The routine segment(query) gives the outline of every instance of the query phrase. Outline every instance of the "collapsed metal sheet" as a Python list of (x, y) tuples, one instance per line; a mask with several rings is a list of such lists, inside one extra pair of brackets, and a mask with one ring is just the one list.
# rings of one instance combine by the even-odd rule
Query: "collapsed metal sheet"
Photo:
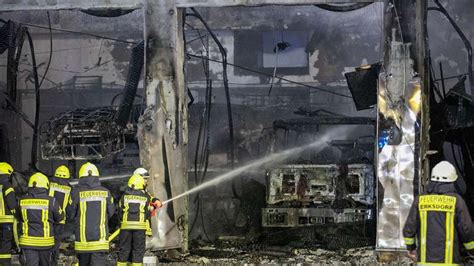
[(391, 68), (385, 73), (381, 73), (379, 77), (378, 100), (378, 136), (379, 148), (377, 172), (378, 180), (378, 212), (377, 235), (377, 250), (395, 250), (405, 248), (402, 231), (416, 192), (415, 186), (419, 175), (420, 158), (417, 145), (420, 124), (419, 115), (421, 104), (421, 82), (419, 78), (414, 78), (413, 62), (410, 58), (409, 45), (394, 41), (391, 48)]

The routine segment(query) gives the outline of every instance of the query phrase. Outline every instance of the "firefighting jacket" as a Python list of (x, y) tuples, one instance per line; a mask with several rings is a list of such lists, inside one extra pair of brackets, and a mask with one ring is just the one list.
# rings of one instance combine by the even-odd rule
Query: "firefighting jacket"
[(110, 191), (101, 185), (98, 177), (92, 176), (80, 178), (78, 186), (73, 190), (71, 196), (72, 200), (72, 204), (68, 207), (67, 212), (70, 219), (76, 221), (75, 232), (76, 241), (75, 242), (75, 251), (81, 253), (86, 253), (100, 251), (108, 251), (109, 247), (108, 234), (109, 234), (108, 221), (115, 211), (115, 207), (113, 201)]
[(64, 214), (55, 198), (49, 196), (47, 189), (41, 188), (30, 188), (25, 196), (21, 197), (19, 201), (21, 232), (19, 243), (22, 248), (43, 249), (48, 249), (54, 246), (55, 242), (54, 237), (54, 224), (58, 224), (64, 217)]
[(149, 194), (142, 190), (135, 190), (128, 187), (124, 194), (121, 198), (119, 202), (118, 216), (121, 222), (120, 228), (123, 230), (147, 230), (148, 224), (150, 217), (149, 204), (151, 200)]
[[(72, 187), (71, 186), (68, 180), (61, 178), (54, 177), (50, 177), (49, 179), (50, 181), (49, 196), (53, 197), (58, 201), (63, 212), (66, 213), (66, 209), (68, 205), (72, 204), (71, 195), (70, 197)], [(65, 215), (63, 220), (59, 223), (64, 224), (65, 224), (66, 218), (67, 215)]]
[(15, 212), (17, 208), (17, 204), (15, 192), (9, 180), (9, 175), (0, 175), (0, 223), (13, 223), (15, 218)]
[(405, 225), (403, 231), (404, 240), (408, 250), (412, 250), (417, 249), (417, 259), (419, 264), (423, 265), (436, 263), (448, 265), (455, 265), (460, 263), (460, 255), (461, 245), (462, 243), (468, 252), (474, 251), (474, 232), (472, 223), (468, 209), (462, 197), (455, 193), (455, 189), (453, 183), (446, 183), (432, 182), (428, 187), (428, 194), (420, 195), (416, 197), (411, 208)]

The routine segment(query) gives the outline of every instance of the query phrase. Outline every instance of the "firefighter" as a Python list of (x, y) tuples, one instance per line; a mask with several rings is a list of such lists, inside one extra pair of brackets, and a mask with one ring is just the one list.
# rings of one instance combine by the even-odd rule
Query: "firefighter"
[(0, 265), (11, 265), (11, 252), (13, 240), (13, 229), (15, 218), (15, 212), (17, 208), (17, 204), (15, 192), (10, 181), (10, 177), (14, 170), (11, 165), (5, 162), (0, 162)]
[(61, 242), (64, 238), (64, 228), (66, 220), (66, 207), (72, 203), (70, 195), (72, 187), (69, 182), (70, 176), (70, 171), (65, 165), (61, 165), (56, 168), (54, 176), (50, 178), (50, 183), (49, 196), (54, 197), (60, 205), (61, 209), (65, 214), (64, 218), (59, 224), (55, 226), (55, 245), (53, 250), (52, 259), (52, 265), (57, 265), (59, 254), (59, 249)]
[(150, 204), (151, 198), (145, 191), (146, 186), (144, 177), (138, 174), (133, 174), (128, 181), (128, 187), (121, 199), (119, 203), (118, 215), (121, 222), (119, 240), (120, 251), (117, 265), (127, 265), (127, 262), (131, 262), (134, 265), (142, 265), (145, 249), (145, 245), (147, 224), (149, 220), (150, 212)]
[(35, 173), (29, 178), (28, 187), (28, 191), (26, 195), (20, 198), (19, 203), (21, 212), (20, 219), (22, 231), (19, 241), (20, 246), (23, 252), (23, 260), (26, 265), (51, 265), (51, 251), (55, 244), (54, 235), (54, 226), (64, 219), (64, 214), (61, 209), (60, 204), (52, 197), (48, 195), (49, 182), (47, 176), (41, 173)]
[(150, 220), (152, 216), (155, 216), (155, 212), (157, 209), (162, 207), (162, 203), (159, 199), (152, 196), (147, 189), (147, 185), (148, 179), (150, 176), (149, 171), (142, 167), (140, 167), (135, 170), (133, 174), (136, 175), (136, 174), (140, 175), (144, 178), (145, 184), (145, 188), (144, 190), (150, 199), (150, 203), (152, 210), (151, 214), (148, 218), (147, 223), (146, 235), (148, 236), (152, 236), (151, 221), (152, 220)]
[(108, 221), (115, 212), (115, 208), (111, 194), (109, 190), (102, 186), (99, 180), (99, 173), (98, 169), (94, 164), (87, 162), (80, 167), (79, 174), (79, 184), (71, 193), (72, 203), (67, 210), (69, 218), (76, 221), (75, 232), (75, 249), (79, 261), (79, 265), (106, 265), (105, 253), (109, 251), (108, 230)]
[(460, 263), (461, 243), (470, 254), (474, 254), (474, 233), (471, 218), (465, 202), (462, 197), (457, 194), (453, 183), (458, 179), (455, 167), (447, 161), (442, 161), (435, 166), (432, 170), (431, 177), (431, 181), (428, 185), (426, 194), (419, 195), (415, 198), (403, 230), (403, 234), (409, 257), (416, 261), (421, 265), (441, 264), (452, 265)]

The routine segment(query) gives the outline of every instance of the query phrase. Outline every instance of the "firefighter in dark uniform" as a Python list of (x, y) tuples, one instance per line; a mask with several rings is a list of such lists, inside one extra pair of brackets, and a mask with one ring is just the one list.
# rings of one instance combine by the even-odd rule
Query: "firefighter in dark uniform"
[(67, 210), (68, 215), (71, 219), (76, 221), (75, 232), (75, 249), (79, 261), (79, 265), (98, 265), (102, 266), (107, 264), (105, 254), (109, 252), (108, 227), (108, 221), (115, 212), (115, 208), (111, 194), (109, 190), (102, 186), (99, 180), (99, 172), (96, 166), (90, 163), (84, 163), (79, 170), (79, 184), (71, 193), (72, 203)]
[(131, 262), (131, 265), (143, 265), (143, 259), (145, 251), (146, 233), (147, 226), (150, 216), (150, 203), (152, 199), (145, 190), (146, 187), (144, 177), (138, 174), (134, 174), (128, 181), (128, 187), (121, 199), (119, 203), (118, 215), (121, 222), (119, 240), (120, 251), (117, 265), (127, 266), (127, 262)]
[(147, 188), (147, 183), (148, 179), (150, 176), (149, 171), (142, 167), (138, 167), (133, 173), (133, 175), (137, 175), (137, 174), (143, 177), (145, 182), (145, 188), (144, 190), (145, 192), (151, 200), (150, 201), (150, 205), (152, 209), (151, 214), (148, 218), (147, 222), (146, 235), (151, 237), (152, 235), (151, 222), (151, 216), (155, 216), (155, 212), (157, 209), (162, 207), (162, 205), (161, 201), (157, 198), (152, 196), (149, 192)]
[(11, 252), (13, 240), (13, 228), (15, 220), (15, 212), (17, 208), (17, 202), (15, 192), (10, 181), (10, 177), (14, 170), (11, 165), (5, 162), (0, 162), (0, 265), (11, 265)]
[(60, 223), (55, 226), (55, 245), (53, 250), (52, 259), (52, 265), (57, 265), (59, 254), (59, 249), (61, 242), (64, 238), (64, 228), (66, 220), (66, 207), (72, 203), (70, 194), (72, 188), (69, 182), (70, 176), (70, 171), (64, 164), (56, 168), (54, 176), (50, 178), (50, 183), (49, 196), (54, 197), (60, 205), (61, 209), (65, 214), (64, 219), (60, 221)]
[(455, 167), (447, 161), (442, 161), (435, 166), (432, 170), (431, 177), (431, 181), (428, 186), (426, 194), (419, 195), (415, 198), (403, 230), (403, 234), (409, 257), (417, 261), (419, 265), (430, 265), (434, 264), (455, 265), (461, 263), (461, 245), (463, 245), (469, 254), (474, 254), (474, 234), (472, 222), (468, 209), (465, 202), (461, 196), (457, 194), (454, 186), (457, 176)]
[(52, 197), (48, 195), (49, 182), (47, 176), (41, 173), (35, 173), (29, 178), (28, 187), (28, 191), (26, 195), (20, 198), (19, 202), (21, 214), (20, 216), (21, 228), (21, 234), (19, 240), (20, 247), (22, 248), (24, 258), (23, 259), (25, 265), (42, 265), (46, 266), (51, 264), (51, 250), (54, 246), (54, 226), (60, 222), (64, 218), (64, 214), (61, 209), (59, 203)]

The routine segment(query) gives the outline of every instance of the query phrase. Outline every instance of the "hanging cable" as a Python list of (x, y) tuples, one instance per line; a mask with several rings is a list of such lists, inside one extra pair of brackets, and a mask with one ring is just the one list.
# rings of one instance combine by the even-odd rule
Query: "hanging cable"
[(38, 76), (34, 47), (33, 41), (31, 36), (29, 32), (25, 31), (26, 36), (27, 36), (30, 48), (31, 54), (31, 58), (33, 66), (33, 72), (35, 91), (35, 113), (34, 126), (32, 143), (31, 154), (31, 169), (38, 171), (37, 160), (38, 137), (39, 129), (40, 102), (40, 86)]
[(16, 105), (17, 99), (17, 81), (18, 69), (20, 62), (24, 39), (26, 29), (25, 27), (17, 26), (14, 22), (9, 21), (8, 25), (9, 29), (8, 38), (8, 54), (7, 60), (8, 64), (7, 73), (7, 90), (10, 98)]
[[(210, 119), (211, 115), (212, 97), (212, 81), (213, 80), (209, 79), (209, 83), (206, 103), (207, 107), (207, 115), (205, 124), (206, 124), (205, 138), (205, 142), (203, 146), (204, 150), (202, 153), (201, 165), (204, 167), (201, 174), (201, 178), (199, 181), (200, 184), (202, 184), (207, 173), (209, 163), (210, 149)], [(204, 216), (202, 199), (202, 195), (200, 193), (199, 198), (199, 204), (201, 208), (200, 211), (201, 220), (203, 231), (208, 241), (211, 241), (206, 231), (204, 220)]]
[(39, 84), (40, 89), (42, 85), (44, 80), (45, 80), (47, 74), (52, 60), (53, 48), (52, 32), (51, 25), (51, 21), (49, 11), (47, 11), (48, 22), (49, 32), (50, 50), (48, 62), (44, 73), (42, 78)]
[[(204, 182), (207, 171), (209, 161), (210, 149), (210, 123), (212, 100), (212, 81), (210, 78), (209, 65), (209, 61), (202, 59), (201, 61), (206, 82), (205, 103), (200, 119), (194, 159), (194, 178), (196, 186)], [(209, 242), (210, 239), (205, 228), (204, 219), (203, 201), (200, 193), (198, 192), (194, 199), (196, 206), (196, 212), (190, 228), (190, 233), (193, 231), (198, 220), (200, 218), (203, 232)], [(209, 48), (208, 41), (204, 43), (204, 38), (198, 29), (197, 31), (199, 38), (206, 52), (206, 56), (209, 56)], [(189, 88), (188, 93), (190, 94)]]
[(194, 14), (186, 14), (192, 16), (198, 19), (203, 25), (207, 30), (211, 36), (218, 47), (222, 57), (223, 76), (223, 80), (226, 97), (228, 117), (229, 129), (230, 147), (231, 167), (234, 168), (234, 140), (233, 123), (230, 96), (228, 81), (227, 70), (227, 53), (225, 49), (215, 34), (210, 28), (206, 22), (195, 8), (191, 8)]
[[(233, 170), (235, 161), (234, 146), (234, 132), (233, 123), (231, 102), (230, 95), (228, 80), (227, 69), (227, 53), (225, 49), (213, 31), (212, 31), (207, 23), (195, 8), (191, 8), (193, 14), (186, 14), (186, 16), (191, 16), (197, 18), (202, 24), (206, 29), (218, 47), (222, 57), (223, 76), (223, 80), (226, 100), (228, 119), (229, 135), (230, 153), (231, 167)], [(235, 197), (240, 198), (237, 194), (234, 186), (232, 186), (234, 195)]]

